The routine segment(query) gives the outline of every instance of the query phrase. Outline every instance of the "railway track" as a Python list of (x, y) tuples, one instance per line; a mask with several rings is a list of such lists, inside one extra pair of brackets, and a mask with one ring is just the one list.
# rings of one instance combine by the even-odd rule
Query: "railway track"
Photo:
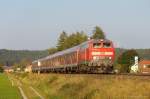
[(121, 73), (119, 74), (113, 74), (116, 75), (120, 75), (133, 76), (149, 76), (150, 78), (150, 73), (148, 74), (137, 74), (125, 73)]
[[(108, 76), (112, 76), (116, 77), (119, 76), (117, 77), (121, 76), (132, 77), (132, 76), (143, 77), (150, 77), (150, 73), (146, 74), (138, 74), (124, 73), (120, 73), (116, 74), (114, 73), (110, 74), (106, 74), (94, 73), (86, 73), (88, 74), (84, 73), (68, 73), (70, 74), (66, 73), (57, 73), (59, 76), (60, 75), (73, 76), (85, 76), (89, 77), (87, 76), (101, 77), (106, 76), (104, 77)], [(53, 74), (57, 74), (56, 73), (55, 73), (51, 73)]]

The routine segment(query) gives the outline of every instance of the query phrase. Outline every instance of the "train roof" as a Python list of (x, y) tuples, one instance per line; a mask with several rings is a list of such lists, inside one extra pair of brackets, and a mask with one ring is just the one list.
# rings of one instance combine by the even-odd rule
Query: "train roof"
[(88, 41), (81, 43), (81, 44), (71, 48), (58, 52), (55, 53), (46, 57), (40, 59), (36, 61), (33, 62), (41, 61), (53, 58), (59, 56), (63, 55), (64, 54), (75, 52), (79, 49), (81, 45), (88, 43), (90, 41)]
[(36, 63), (36, 62), (45, 60), (50, 59), (55, 57), (60, 56), (64, 54), (71, 53), (77, 51), (80, 47), (81, 46), (88, 43), (93, 41), (94, 42), (103, 40), (101, 41), (109, 41), (111, 40), (103, 39), (92, 39), (87, 41), (86, 41), (76, 46), (62, 51), (58, 52), (55, 53), (46, 57), (33, 61), (32, 63)]

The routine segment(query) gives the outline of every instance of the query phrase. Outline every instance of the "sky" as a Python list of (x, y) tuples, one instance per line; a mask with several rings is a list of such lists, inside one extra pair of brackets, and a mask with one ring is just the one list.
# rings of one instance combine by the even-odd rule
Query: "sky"
[(56, 47), (57, 40), (60, 34), (64, 29), (67, 33), (71, 33), (84, 30), (89, 36), (92, 35), (92, 30), (93, 32), (95, 26), (100, 26), (105, 33), (108, 39), (114, 41), (115, 47), (132, 48), (150, 48), (150, 0), (0, 0), (0, 49), (24, 50), (26, 49), (31, 50), (43, 50), (52, 47)]

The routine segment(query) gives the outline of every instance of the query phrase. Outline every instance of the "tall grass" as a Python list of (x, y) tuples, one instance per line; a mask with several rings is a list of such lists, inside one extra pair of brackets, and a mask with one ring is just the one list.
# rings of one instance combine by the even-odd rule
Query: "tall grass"
[(111, 75), (113, 76), (107, 75), (75, 75), (51, 74), (39, 74), (41, 75), (33, 74), (23, 74), (21, 75), (16, 75), (24, 84), (33, 86), (35, 88), (47, 99), (150, 99), (150, 77), (145, 77), (127, 76), (119, 76)]

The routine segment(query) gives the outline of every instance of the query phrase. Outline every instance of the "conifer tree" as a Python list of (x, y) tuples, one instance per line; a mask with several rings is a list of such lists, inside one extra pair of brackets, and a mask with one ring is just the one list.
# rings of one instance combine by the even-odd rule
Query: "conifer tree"
[(88, 39), (87, 35), (83, 32), (78, 32), (70, 34), (72, 35), (67, 35), (65, 32), (61, 32), (63, 33), (60, 35), (59, 41), (58, 39), (57, 49), (58, 51), (62, 51), (62, 50), (70, 48), (80, 44)]
[(100, 27), (96, 26), (93, 32), (93, 34), (91, 38), (94, 39), (106, 39), (105, 33), (103, 31)]
[(64, 47), (65, 44), (65, 40), (66, 41), (68, 37), (66, 32), (64, 30), (60, 35), (57, 46), (57, 50), (60, 51), (65, 49), (65, 45)]
[(85, 41), (87, 41), (88, 38), (86, 34), (83, 32), (79, 33), (81, 32), (75, 32), (77, 33), (72, 33), (68, 38), (68, 40), (67, 38), (65, 45), (66, 43), (66, 48), (68, 48), (79, 45), (80, 44)]

